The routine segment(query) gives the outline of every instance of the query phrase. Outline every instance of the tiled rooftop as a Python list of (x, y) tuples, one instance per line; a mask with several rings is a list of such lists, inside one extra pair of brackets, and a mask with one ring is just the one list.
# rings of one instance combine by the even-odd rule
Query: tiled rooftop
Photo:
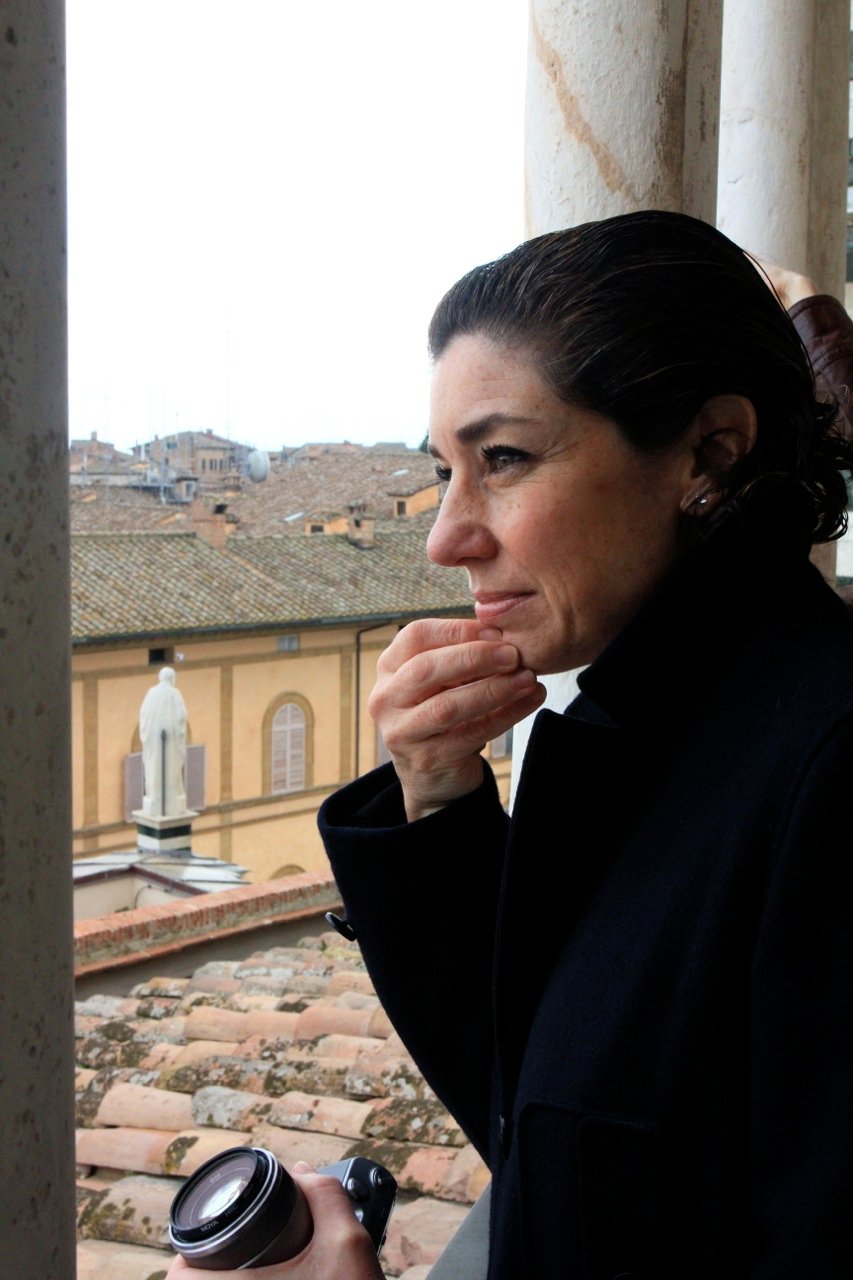
[(375, 995), (356, 946), (332, 932), (234, 961), (205, 964), (189, 978), (154, 978), (134, 987), (127, 997), (93, 996), (77, 1005), (78, 1280), (161, 1280), (168, 1266), (166, 1231), (169, 1206), (181, 1180), (208, 1158), (232, 1145), (262, 1145), (289, 1166), (301, 1158), (317, 1166), (360, 1153), (390, 1167), (401, 1188), (381, 1259), (386, 1275), (421, 1280), (488, 1181), (487, 1170), (454, 1121), (437, 1101), (391, 1027)]
[[(402, 447), (315, 446), (296, 452), (289, 461), (275, 462), (266, 481), (256, 485), (247, 480), (216, 496), (228, 502), (229, 515), (235, 518), (238, 531), (255, 535), (279, 533), (305, 537), (302, 520), (287, 520), (298, 513), (308, 516), (346, 512), (349, 503), (364, 502), (368, 514), (406, 529), (409, 519), (394, 517), (394, 498), (412, 494), (436, 482), (434, 460), (423, 452)], [(193, 528), (189, 507), (160, 502), (159, 492), (95, 486), (71, 489), (72, 531), (100, 531), (187, 530)]]
[(426, 560), (423, 532), (409, 530), (392, 534), (377, 534), (374, 547), (365, 550), (352, 545), (344, 534), (294, 538), (280, 534), (256, 539), (233, 537), (221, 551), (192, 534), (110, 533), (81, 534), (72, 538), (72, 637), (77, 643), (123, 636), (184, 635), (196, 632), (281, 626), (469, 610), (470, 597), (464, 572), (433, 567)]

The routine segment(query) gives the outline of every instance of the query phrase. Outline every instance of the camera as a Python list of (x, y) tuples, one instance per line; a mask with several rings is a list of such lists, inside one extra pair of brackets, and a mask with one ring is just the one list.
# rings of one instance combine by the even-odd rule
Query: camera
[[(311, 1240), (313, 1224), (307, 1202), (295, 1181), (272, 1153), (261, 1147), (232, 1147), (204, 1163), (180, 1188), (170, 1209), (169, 1240), (190, 1266), (215, 1270), (239, 1269), (282, 1262), (298, 1254)], [(365, 1226), (378, 1253), (381, 1247), (398, 1186), (386, 1168), (363, 1157), (352, 1157), (321, 1168), (318, 1172), (338, 1177), (349, 1197), (356, 1217)]]

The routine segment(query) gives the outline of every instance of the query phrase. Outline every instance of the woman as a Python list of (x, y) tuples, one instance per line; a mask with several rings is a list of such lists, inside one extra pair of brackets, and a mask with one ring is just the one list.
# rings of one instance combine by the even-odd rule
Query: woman
[[(850, 449), (833, 430), (834, 408), (816, 401), (807, 359), (791, 323), (751, 262), (713, 228), (679, 215), (645, 212), (544, 236), (465, 276), (439, 305), (429, 333), (435, 366), (430, 446), (448, 488), (428, 545), (432, 560), (468, 569), (477, 620), (421, 620), (404, 628), (383, 656), (370, 706), (394, 760), (329, 798), (319, 821), (354, 931), (385, 1006), (430, 1082), (493, 1169), (490, 1280), (849, 1276), (848, 1224), (853, 1197), (853, 998), (853, 857), (847, 852), (845, 794), (853, 760), (853, 635), (843, 606), (808, 561), (809, 546), (843, 528)], [(373, 1280), (382, 1274), (353, 1232), (339, 1187), (301, 1172), (318, 1228), (306, 1255), (257, 1276)], [(543, 701), (538, 675), (586, 664), (579, 697), (563, 716), (541, 711), (533, 731), (510, 823), (480, 750)], [(847, 322), (826, 298), (828, 314), (811, 339)], [(822, 353), (853, 361), (850, 335)]]
[[(320, 823), (353, 927), (388, 1011), (430, 1081), (489, 1162), (493, 1173), (490, 1277), (820, 1277), (849, 1275), (848, 1225), (853, 1199), (853, 1000), (853, 860), (847, 849), (846, 795), (853, 766), (853, 638), (843, 606), (808, 561), (809, 546), (843, 528), (849, 447), (832, 431), (833, 408), (818, 402), (797, 333), (749, 259), (714, 229), (680, 215), (646, 212), (541, 237), (459, 281), (439, 307), (430, 329), (435, 373), (430, 442), (448, 489), (428, 546), (432, 560), (468, 569), (478, 621), (420, 621), (403, 629), (382, 658), (371, 707), (395, 762), (346, 787), (323, 806)], [(510, 824), (479, 751), (542, 700), (537, 675), (585, 664), (580, 696), (564, 716), (542, 711), (533, 732)]]

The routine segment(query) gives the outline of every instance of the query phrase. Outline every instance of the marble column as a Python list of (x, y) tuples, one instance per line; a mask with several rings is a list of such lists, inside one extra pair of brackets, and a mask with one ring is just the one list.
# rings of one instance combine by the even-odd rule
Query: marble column
[[(532, 236), (553, 229), (644, 208), (678, 209), (713, 223), (716, 211), (722, 0), (612, 0), (605, 6), (598, 0), (531, 0), (526, 116), (525, 199), (527, 235)], [(575, 672), (546, 676), (547, 706), (561, 711), (576, 693)], [(516, 726), (513, 747), (512, 797), (532, 722), (532, 718)]]
[[(850, 0), (774, 0), (774, 4), (755, 4), (753, 0), (727, 0), (723, 33), (718, 224), (736, 243), (812, 277), (819, 289), (843, 299), (845, 279)], [(824, 544), (814, 549), (812, 557), (830, 583), (835, 581), (836, 545)]]
[(713, 222), (715, 211), (722, 0), (613, 0), (605, 6), (598, 0), (531, 0), (527, 96), (525, 199), (527, 235), (642, 208), (680, 209)]
[(850, 23), (850, 0), (774, 0), (774, 4), (755, 4), (753, 0), (727, 0), (723, 36), (718, 225), (738, 243), (811, 276), (821, 290), (843, 297), (845, 266), (848, 106), (848, 43)]
[(5, 0), (0, 23), (0, 334), (0, 845), (0, 934), (5, 961), (0, 989), (0, 1151), (0, 1247), (14, 1276), (72, 1278), (75, 1272), (72, 986), (73, 972), (71, 885), (69, 610), (68, 606), (65, 193), (64, 12), (61, 0)]

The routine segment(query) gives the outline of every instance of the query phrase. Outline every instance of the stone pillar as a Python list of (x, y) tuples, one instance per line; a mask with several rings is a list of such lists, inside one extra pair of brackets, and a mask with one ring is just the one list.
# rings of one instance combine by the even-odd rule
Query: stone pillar
[(0, 23), (0, 262), (0, 725), (0, 934), (6, 962), (0, 984), (0, 1247), (14, 1276), (26, 1280), (75, 1276), (74, 1203), (70, 746), (70, 661), (68, 605), (65, 195), (64, 12), (61, 0), (6, 0)]
[(850, 21), (850, 0), (775, 0), (775, 4), (755, 4), (753, 0), (727, 0), (723, 37), (724, 59), (722, 80), (718, 226), (736, 242), (812, 277), (820, 289), (843, 298), (845, 267), (845, 228), (848, 110), (848, 44)]
[[(723, 0), (610, 0), (606, 6), (598, 0), (531, 0), (526, 122), (525, 203), (528, 236), (578, 223), (645, 208), (680, 210), (714, 223), (716, 213), (719, 98)], [(561, 711), (577, 691), (573, 672), (544, 677), (548, 706)], [(515, 790), (531, 723), (531, 718), (515, 727), (511, 795)]]
[(528, 235), (642, 208), (666, 208), (688, 212), (713, 222), (715, 214), (722, 0), (613, 0), (604, 7), (599, 0), (531, 0), (527, 99), (525, 204)]
[[(722, 82), (718, 225), (738, 244), (812, 277), (818, 288), (843, 300), (845, 279), (850, 0), (775, 0), (775, 4), (756, 4), (751, 0), (727, 0), (723, 37), (724, 59)], [(816, 546), (812, 557), (828, 581), (835, 582), (836, 544)]]

